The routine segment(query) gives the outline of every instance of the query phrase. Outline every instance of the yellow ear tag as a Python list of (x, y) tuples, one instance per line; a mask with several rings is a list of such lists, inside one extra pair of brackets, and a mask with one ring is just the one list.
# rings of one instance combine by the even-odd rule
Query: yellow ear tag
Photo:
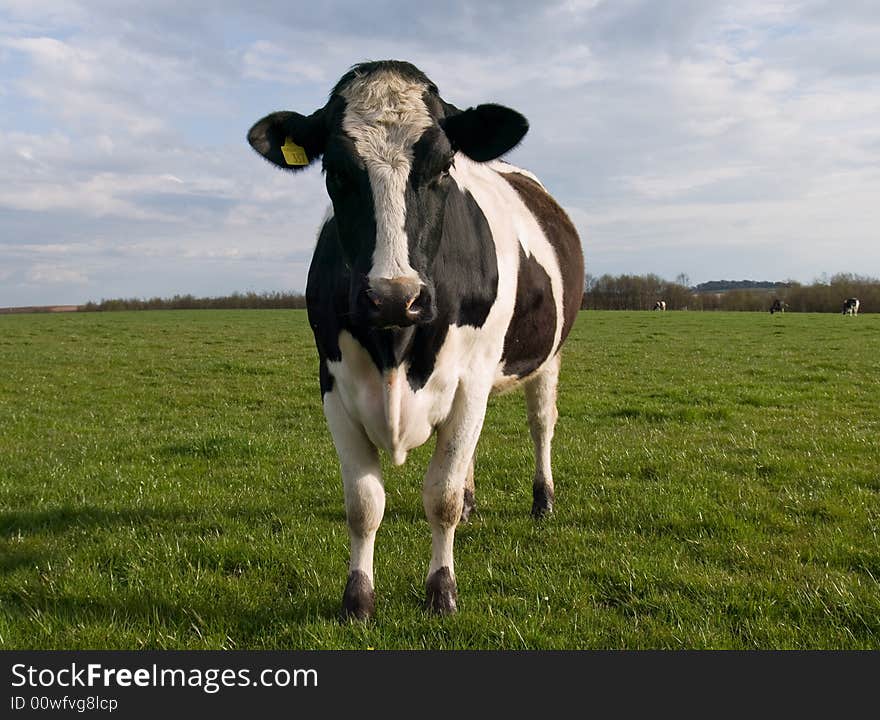
[(295, 166), (304, 166), (309, 164), (309, 160), (304, 148), (294, 143), (290, 137), (287, 137), (281, 148), (284, 158), (288, 165)]

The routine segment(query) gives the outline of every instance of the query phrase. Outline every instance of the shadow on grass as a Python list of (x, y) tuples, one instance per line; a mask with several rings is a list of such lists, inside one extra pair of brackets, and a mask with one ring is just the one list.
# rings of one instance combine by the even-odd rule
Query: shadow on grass
[[(251, 522), (266, 523), (270, 528), (278, 524), (277, 507), (228, 507), (221, 510), (210, 508), (200, 511), (179, 507), (160, 508), (152, 507), (136, 508), (111, 508), (85, 505), (71, 506), (41, 510), (16, 510), (0, 512), (0, 538), (10, 539), (20, 535), (35, 534), (60, 534), (75, 528), (83, 528), (124, 526), (155, 527), (170, 523), (186, 523), (200, 526), (212, 531), (222, 527), (224, 520), (246, 520)], [(292, 503), (290, 510), (297, 511)]]
[[(212, 600), (196, 600), (182, 596), (180, 601), (129, 590), (122, 585), (103, 597), (84, 597), (31, 583), (26, 589), (8, 585), (0, 594), (0, 606), (6, 614), (24, 620), (42, 612), (72, 626), (94, 623), (98, 625), (132, 627), (145, 634), (147, 644), (158, 647), (159, 641), (154, 629), (172, 630), (175, 637), (181, 636), (180, 646), (200, 645), (201, 635), (221, 631), (237, 638), (241, 643), (258, 642), (260, 638), (275, 635), (291, 624), (336, 619), (343, 587), (340, 583), (337, 594), (300, 588), (295, 581), (279, 584), (279, 593), (270, 602), (255, 608), (245, 595), (219, 587), (220, 595)], [(179, 508), (118, 509), (82, 506), (47, 510), (0, 512), (0, 575), (8, 575), (21, 568), (32, 567), (54, 559), (57, 553), (50, 549), (18, 544), (20, 539), (35, 535), (61, 536), (70, 531), (86, 529), (113, 533), (113, 528), (130, 525), (173, 533), (175, 524), (221, 531), (224, 520), (245, 519), (265, 524), (274, 531), (272, 510), (256, 508), (238, 508), (223, 511), (222, 515)], [(222, 569), (226, 575), (235, 574), (238, 565)]]
[(33, 566), (39, 562), (43, 556), (30, 548), (24, 548), (16, 546), (16, 544), (0, 539), (0, 574), (10, 573), (21, 567)]
[[(244, 647), (261, 645), (267, 638), (283, 636), (286, 628), (311, 622), (337, 620), (340, 603), (337, 597), (288, 598), (282, 595), (271, 603), (256, 607), (233, 595), (194, 602), (183, 599), (179, 602), (142, 594), (122, 594), (100, 598), (52, 593), (42, 589), (31, 589), (26, 593), (8, 591), (0, 594), (0, 604), (8, 616), (26, 622), (33, 617), (43, 615), (52, 617), (61, 625), (81, 628), (92, 624), (108, 628), (110, 638), (114, 627), (120, 629), (125, 637), (137, 638), (130, 646), (182, 648), (215, 645), (205, 636), (234, 638), (235, 644)], [(113, 647), (119, 647), (119, 641), (108, 643)]]
[(0, 512), (0, 537), (11, 538), (21, 534), (46, 533), (63, 533), (74, 527), (82, 528), (121, 525), (148, 525), (158, 522), (193, 522), (203, 518), (198, 513), (178, 508), (111, 509), (94, 506), (71, 506), (44, 510), (19, 510)]

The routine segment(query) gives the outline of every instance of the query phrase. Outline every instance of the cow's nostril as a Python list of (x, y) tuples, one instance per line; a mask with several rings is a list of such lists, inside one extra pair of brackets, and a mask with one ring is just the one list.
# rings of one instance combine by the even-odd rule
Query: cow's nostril
[(410, 317), (417, 318), (425, 318), (430, 315), (431, 301), (431, 295), (424, 286), (407, 304), (407, 312)]
[(425, 316), (425, 308), (426, 299), (430, 302), (426, 289), (418, 279), (406, 278), (380, 278), (373, 281), (370, 287), (365, 288), (365, 295), (370, 299), (370, 303), (362, 300), (373, 323), (381, 327), (389, 327), (393, 326), (404, 327), (422, 321)]

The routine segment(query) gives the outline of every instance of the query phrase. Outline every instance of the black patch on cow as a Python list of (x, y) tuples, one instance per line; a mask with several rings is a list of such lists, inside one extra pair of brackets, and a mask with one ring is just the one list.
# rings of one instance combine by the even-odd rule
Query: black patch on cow
[(321, 229), (309, 270), (306, 289), (307, 311), (319, 356), (319, 377), (322, 396), (333, 388), (333, 379), (327, 367), (327, 361), (339, 361), (341, 357), (338, 341), (341, 315), (347, 312), (350, 275), (343, 261), (335, 218), (330, 218)]
[(337, 247), (342, 253), (345, 266), (352, 273), (364, 275), (370, 271), (376, 238), (374, 200), (367, 170), (356, 150), (354, 141), (342, 130), (341, 122), (344, 115), (345, 101), (340, 99), (338, 111), (333, 121), (334, 129), (323, 157), (323, 166), (327, 191), (333, 205), (337, 236)]
[(457, 612), (457, 587), (448, 567), (444, 566), (431, 574), (426, 583), (426, 609), (438, 614), (449, 614)]
[(445, 209), (442, 240), (431, 269), (437, 288), (438, 303), (450, 308), (452, 323), (461, 326), (482, 327), (497, 297), (498, 283), (498, 270), (495, 246), (487, 219), (470, 193), (453, 189), (449, 194)]
[(330, 374), (326, 359), (319, 357), (319, 379), (320, 389), (322, 397), (333, 389), (334, 380), (332, 375)]
[(556, 308), (549, 276), (542, 266), (531, 256), (526, 256), (521, 245), (519, 251), (519, 267), (515, 307), (505, 338), (502, 358), (504, 375), (522, 378), (534, 372), (552, 353), (556, 322)]
[(409, 355), (409, 366), (407, 370), (407, 379), (411, 388), (415, 392), (423, 388), (434, 369), (437, 355), (448, 333), (448, 325), (444, 323), (433, 323), (429, 326), (421, 326), (416, 329)]
[(562, 277), (563, 293), (563, 325), (560, 343), (566, 339), (576, 318), (582, 303), (584, 283), (584, 261), (579, 237), (575, 228), (567, 214), (537, 182), (521, 174), (513, 172), (500, 174), (517, 191), (526, 206), (538, 221), (545, 235), (556, 253)]
[(482, 327), (485, 322), (497, 296), (498, 286), (498, 269), (495, 245), (487, 219), (470, 193), (453, 190), (447, 201), (444, 225), (444, 237), (432, 269), (433, 277), (442, 279), (441, 288), (446, 302), (456, 305), (455, 324), (461, 326)]

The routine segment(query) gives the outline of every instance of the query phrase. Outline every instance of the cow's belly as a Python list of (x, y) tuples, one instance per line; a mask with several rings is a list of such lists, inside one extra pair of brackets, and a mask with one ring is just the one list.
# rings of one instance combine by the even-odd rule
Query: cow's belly
[(342, 403), (350, 417), (360, 424), (373, 444), (388, 451), (394, 464), (401, 464), (406, 458), (408, 451), (425, 443), (434, 431), (449, 415), (468, 363), (462, 348), (462, 328), (451, 328), (438, 355), (434, 370), (426, 383), (417, 391), (413, 391), (406, 375), (407, 365), (381, 371), (376, 367), (366, 349), (345, 330), (339, 335), (340, 361), (328, 363), (328, 369), (334, 378), (333, 393), (338, 393)]

